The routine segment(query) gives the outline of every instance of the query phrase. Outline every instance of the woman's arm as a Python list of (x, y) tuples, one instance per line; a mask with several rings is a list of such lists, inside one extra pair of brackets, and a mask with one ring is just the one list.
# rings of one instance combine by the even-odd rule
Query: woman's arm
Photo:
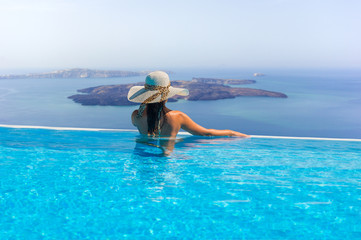
[(199, 125), (193, 121), (190, 117), (185, 114), (181, 112), (179, 112), (180, 116), (181, 128), (186, 131), (194, 135), (207, 136), (227, 136), (246, 137), (250, 137), (249, 135), (243, 134), (242, 133), (230, 130), (225, 130), (207, 129)]

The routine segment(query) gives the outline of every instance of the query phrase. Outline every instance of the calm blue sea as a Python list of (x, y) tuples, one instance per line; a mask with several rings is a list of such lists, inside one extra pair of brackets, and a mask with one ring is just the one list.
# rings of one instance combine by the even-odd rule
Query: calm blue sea
[[(242, 86), (282, 92), (290, 97), (286, 99), (250, 97), (212, 101), (186, 102), (169, 103), (170, 108), (183, 111), (189, 115), (198, 123), (208, 128), (223, 128), (232, 129), (251, 134), (294, 136), (327, 137), (361, 138), (361, 70), (291, 70), (229, 69), (219, 70), (179, 69), (169, 76), (174, 80), (190, 80), (194, 77), (209, 77), (247, 79), (255, 79), (258, 83)], [(76, 93), (77, 89), (102, 85), (144, 81), (144, 76), (138, 77), (106, 79), (22, 79), (0, 80), (0, 124), (16, 124), (79, 127), (112, 128), (133, 128), (129, 116), (136, 107), (122, 106), (118, 107), (108, 106), (82, 106), (66, 98)], [(253, 77), (254, 72), (265, 72), (265, 77)]]

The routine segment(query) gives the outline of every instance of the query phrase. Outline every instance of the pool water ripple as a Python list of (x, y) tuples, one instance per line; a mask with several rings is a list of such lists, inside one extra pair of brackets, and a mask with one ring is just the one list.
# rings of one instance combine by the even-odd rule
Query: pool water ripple
[(7, 239), (109, 239), (177, 238), (206, 239), (320, 239), (361, 238), (361, 142), (351, 142), (278, 139), (261, 139), (207, 138), (184, 136), (176, 143), (173, 152), (166, 157), (160, 148), (140, 142), (135, 132), (97, 132), (0, 128), (0, 175), (0, 239)]

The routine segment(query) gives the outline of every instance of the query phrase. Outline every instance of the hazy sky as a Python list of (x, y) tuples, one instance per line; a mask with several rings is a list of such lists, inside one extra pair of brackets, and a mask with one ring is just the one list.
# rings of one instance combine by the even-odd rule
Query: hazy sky
[(82, 67), (101, 69), (164, 68), (196, 67), (237, 68), (257, 67), (296, 68), (361, 68), (361, 0), (355, 0), (177, 0), (0, 0), (0, 69), (29, 69), (33, 68), (56, 69)]

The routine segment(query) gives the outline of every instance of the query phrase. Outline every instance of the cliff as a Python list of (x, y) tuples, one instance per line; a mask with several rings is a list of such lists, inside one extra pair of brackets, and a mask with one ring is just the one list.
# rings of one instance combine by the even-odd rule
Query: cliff
[[(176, 101), (179, 99), (184, 99), (190, 101), (209, 100), (213, 100), (233, 98), (243, 96), (272, 97), (283, 98), (287, 98), (287, 95), (277, 92), (273, 92), (259, 89), (245, 88), (235, 88), (217, 82), (228, 83), (229, 79), (217, 79), (216, 83), (208, 83), (203, 80), (194, 79), (191, 81), (172, 81), (172, 87), (180, 87), (188, 89), (190, 94), (186, 97), (178, 96), (173, 97), (168, 101)], [(74, 95), (67, 97), (74, 101), (83, 105), (110, 105), (114, 106), (135, 105), (136, 103), (129, 102), (127, 99), (128, 90), (133, 86), (141, 86), (145, 84), (143, 83), (129, 84), (111, 85), (94, 87), (78, 90), (78, 92), (83, 93)]]

